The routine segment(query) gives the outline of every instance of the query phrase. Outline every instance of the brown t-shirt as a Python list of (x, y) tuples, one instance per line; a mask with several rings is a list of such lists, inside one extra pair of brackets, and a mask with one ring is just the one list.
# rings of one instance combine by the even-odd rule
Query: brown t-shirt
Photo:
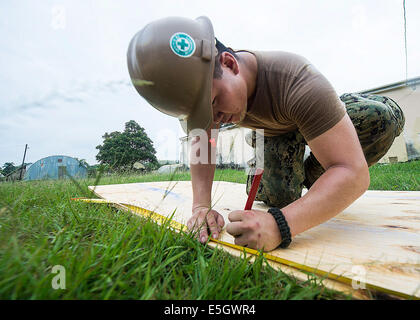
[(264, 136), (276, 136), (292, 131), (299, 130), (304, 137), (306, 141), (312, 140), (334, 126), (342, 119), (346, 112), (345, 105), (339, 98), (329, 81), (305, 58), (296, 54), (282, 51), (269, 52), (240, 50), (250, 52), (256, 56), (258, 70), (255, 91), (248, 101), (246, 117), (237, 125), (253, 129), (264, 129)]

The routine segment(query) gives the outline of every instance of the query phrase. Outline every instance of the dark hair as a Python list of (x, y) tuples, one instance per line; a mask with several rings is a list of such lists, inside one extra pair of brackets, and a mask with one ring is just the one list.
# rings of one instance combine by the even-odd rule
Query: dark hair
[(217, 79), (221, 79), (223, 74), (223, 71), (220, 62), (220, 54), (226, 51), (230, 53), (234, 56), (236, 60), (240, 60), (237, 54), (232, 49), (225, 46), (216, 38), (215, 37), (216, 43), (216, 48), (218, 52), (215, 58), (215, 62), (213, 78)]

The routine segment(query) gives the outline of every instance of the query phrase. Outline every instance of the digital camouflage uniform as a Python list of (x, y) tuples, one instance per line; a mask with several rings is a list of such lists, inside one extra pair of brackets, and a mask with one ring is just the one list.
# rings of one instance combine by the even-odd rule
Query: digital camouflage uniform
[[(283, 207), (300, 198), (303, 187), (309, 188), (325, 171), (312, 153), (304, 162), (304, 157), (306, 141), (298, 130), (281, 135), (272, 137), (264, 137), (264, 173), (255, 200), (264, 201), (268, 206)], [(381, 95), (346, 93), (339, 97), (346, 105), (347, 113), (351, 119), (358, 135), (368, 166), (375, 164), (388, 151), (394, 140), (402, 132), (405, 122), (404, 114), (398, 104), (390, 98)], [(255, 149), (255, 132), (254, 130), (246, 136), (246, 142)], [(253, 177), (251, 169), (247, 179), (246, 193), (249, 193)], [(250, 164), (251, 168), (255, 167), (255, 157)]]

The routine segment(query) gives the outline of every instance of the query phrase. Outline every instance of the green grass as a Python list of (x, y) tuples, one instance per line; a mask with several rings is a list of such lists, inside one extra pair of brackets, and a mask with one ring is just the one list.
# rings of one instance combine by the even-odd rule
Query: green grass
[[(0, 184), (0, 299), (341, 299), (350, 298), (321, 286), (323, 282), (310, 274), (304, 283), (271, 268), (261, 255), (253, 264), (246, 259), (233, 257), (223, 251), (199, 244), (189, 233), (176, 233), (143, 218), (103, 205), (69, 201), (71, 197), (83, 196), (92, 197), (86, 187), (95, 183), (93, 178), (76, 182), (68, 181), (37, 181)], [(394, 190), (395, 186), (408, 190), (419, 190), (420, 182), (418, 176), (420, 162), (371, 167), (371, 186), (382, 189)], [(172, 175), (117, 175), (102, 177), (98, 184), (107, 184), (175, 180), (190, 180), (189, 172)], [(245, 172), (230, 170), (216, 170), (215, 179), (243, 183), (247, 182)], [(53, 276), (52, 267), (56, 265), (62, 265), (66, 272), (66, 289), (52, 289)]]
[(369, 169), (370, 173), (371, 181), (369, 189), (372, 190), (389, 190), (412, 191), (420, 191), (420, 160), (418, 161), (413, 161), (404, 163), (386, 164), (376, 164)]
[[(191, 181), (190, 171), (181, 171), (172, 174), (168, 174), (150, 173), (143, 175), (134, 175), (130, 174), (126, 175), (117, 175), (105, 176), (101, 177), (100, 184), (103, 185), (107, 184), (126, 183), (142, 182), (163, 181), (167, 181), (171, 180), (178, 181)], [(238, 183), (246, 183), (247, 177), (245, 171), (242, 171), (230, 169), (226, 169), (220, 170), (216, 170), (214, 180), (228, 181)]]
[[(387, 164), (377, 164), (369, 168), (371, 181), (370, 183), (369, 190), (385, 190), (416, 191), (420, 191), (420, 160), (403, 163)], [(113, 177), (105, 178), (101, 179), (101, 184), (126, 183), (135, 182), (158, 181), (166, 181), (171, 179), (171, 175), (167, 174), (164, 175), (154, 174), (142, 176)], [(216, 170), (215, 176), (215, 180), (228, 181), (238, 183), (246, 183), (247, 177), (244, 171), (226, 169), (224, 170)], [(189, 172), (175, 173), (172, 178), (180, 181), (191, 180)], [(117, 182), (119, 181), (126, 181), (124, 182)]]

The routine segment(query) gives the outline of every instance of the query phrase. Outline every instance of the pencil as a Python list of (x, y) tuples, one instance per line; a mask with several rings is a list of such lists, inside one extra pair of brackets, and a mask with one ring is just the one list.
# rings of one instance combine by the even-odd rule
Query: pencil
[(251, 210), (252, 208), (253, 203), (255, 199), (256, 195), (264, 170), (259, 168), (257, 169), (256, 169), (255, 173), (251, 187), (245, 207), (244, 211), (245, 210)]

